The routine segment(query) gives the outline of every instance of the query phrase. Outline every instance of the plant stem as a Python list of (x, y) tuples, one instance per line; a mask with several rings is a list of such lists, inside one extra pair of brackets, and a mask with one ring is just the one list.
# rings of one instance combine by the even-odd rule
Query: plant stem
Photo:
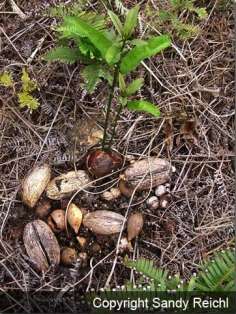
[[(107, 131), (109, 120), (111, 108), (112, 101), (113, 99), (115, 87), (116, 86), (119, 72), (119, 66), (116, 65), (116, 67), (114, 73), (112, 87), (111, 87), (109, 96), (107, 108), (106, 112), (106, 116), (104, 128), (104, 134), (102, 144), (102, 149), (105, 150), (106, 150), (106, 145)], [(109, 148), (111, 146), (108, 146), (108, 150)]]
[(117, 111), (113, 127), (111, 137), (108, 145), (109, 149), (110, 149), (113, 142), (113, 141), (115, 134), (117, 123), (120, 116), (120, 114), (122, 110), (123, 105), (121, 102)]

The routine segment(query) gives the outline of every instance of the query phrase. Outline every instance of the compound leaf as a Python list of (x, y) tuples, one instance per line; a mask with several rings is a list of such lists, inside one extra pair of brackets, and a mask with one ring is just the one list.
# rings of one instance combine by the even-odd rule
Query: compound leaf
[(80, 53), (79, 49), (74, 49), (67, 47), (56, 47), (48, 52), (44, 57), (45, 60), (50, 61), (61, 61), (65, 63), (71, 64), (76, 62), (79, 58)]

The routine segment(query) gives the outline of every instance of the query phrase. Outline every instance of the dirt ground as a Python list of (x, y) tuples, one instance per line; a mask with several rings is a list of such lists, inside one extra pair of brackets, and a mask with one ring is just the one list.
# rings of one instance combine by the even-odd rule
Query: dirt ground
[[(128, 211), (142, 211), (145, 221), (143, 230), (137, 240), (133, 242), (134, 251), (128, 255), (132, 258), (143, 257), (154, 260), (156, 265), (170, 270), (172, 274), (179, 273), (183, 279), (188, 279), (203, 259), (219, 249), (229, 246), (234, 240), (233, 218), (235, 201), (234, 137), (234, 84), (233, 15), (229, 6), (224, 8), (216, 1), (198, 1), (207, 7), (209, 17), (200, 23), (201, 33), (193, 39), (186, 41), (175, 38), (172, 48), (146, 62), (148, 71), (141, 66), (136, 72), (145, 77), (145, 85), (139, 96), (144, 97), (159, 105), (161, 112), (159, 119), (124, 111), (119, 122), (114, 147), (127, 157), (136, 159), (157, 156), (168, 159), (177, 170), (172, 176), (170, 189), (171, 201), (166, 209), (150, 210), (147, 205), (145, 193), (137, 193)], [(84, 151), (75, 142), (85, 119), (90, 117), (102, 127), (108, 87), (102, 82), (93, 95), (88, 95), (81, 85), (80, 65), (47, 64), (41, 57), (55, 42), (52, 28), (56, 20), (47, 16), (44, 11), (49, 5), (64, 1), (16, 1), (27, 18), (12, 13), (11, 1), (0, 1), (0, 72), (7, 69), (11, 71), (16, 82), (19, 78), (23, 67), (27, 67), (30, 74), (37, 82), (40, 88), (36, 95), (40, 102), (40, 108), (31, 114), (28, 110), (19, 108), (16, 96), (4, 87), (0, 88), (0, 287), (5, 288), (29, 289), (46, 287), (52, 290), (75, 285), (84, 291), (91, 288), (98, 289), (104, 287), (114, 264), (114, 253), (117, 237), (97, 237), (83, 228), (81, 234), (89, 238), (88, 251), (89, 259), (85, 267), (78, 264), (68, 267), (62, 265), (41, 275), (34, 270), (23, 246), (22, 232), (26, 223), (36, 218), (35, 211), (26, 207), (21, 201), (20, 194), (21, 181), (37, 162), (50, 162), (55, 176), (82, 165), (73, 161), (73, 156), (81, 156)], [(111, 202), (101, 199), (101, 191), (110, 187), (116, 182), (113, 177), (102, 186), (98, 186), (88, 193), (80, 192), (73, 201), (80, 206), (90, 209), (110, 209), (125, 215), (128, 205), (128, 199), (123, 197)], [(130, 270), (122, 265), (123, 253), (118, 257), (110, 282), (111, 287), (124, 284), (131, 276)], [(62, 233), (57, 236), (61, 246), (79, 247), (74, 236)], [(88, 1), (87, 9), (105, 11), (100, 2)], [(143, 13), (139, 27), (141, 32), (145, 27), (146, 20)], [(64, 204), (57, 201), (52, 202), (53, 208), (64, 207), (67, 199)], [(92, 243), (98, 243), (102, 250), (97, 252), (92, 249)], [(128, 8), (132, 1), (123, 1)]]

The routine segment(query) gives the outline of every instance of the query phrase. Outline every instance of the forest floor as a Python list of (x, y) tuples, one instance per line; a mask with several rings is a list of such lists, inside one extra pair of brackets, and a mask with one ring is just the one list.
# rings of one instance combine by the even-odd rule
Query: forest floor
[[(211, 256), (214, 251), (224, 248), (232, 244), (234, 237), (234, 228), (233, 224), (235, 200), (234, 148), (235, 140), (234, 118), (235, 110), (233, 30), (234, 26), (233, 15), (230, 7), (217, 5), (219, 1), (198, 1), (207, 8), (208, 18), (200, 23), (201, 32), (192, 39), (184, 40), (174, 37), (174, 45), (164, 53), (146, 62), (147, 69), (141, 66), (136, 72), (145, 78), (145, 85), (139, 94), (160, 106), (161, 118), (153, 118), (145, 114), (139, 115), (124, 110), (119, 121), (114, 147), (124, 155), (136, 159), (154, 156), (168, 159), (176, 169), (172, 176), (170, 189), (171, 201), (166, 209), (149, 209), (145, 200), (146, 194), (136, 194), (129, 211), (141, 210), (145, 221), (143, 231), (133, 244), (134, 251), (128, 255), (132, 258), (143, 257), (153, 260), (157, 266), (168, 269), (171, 274), (179, 273), (183, 279), (188, 279), (205, 257)], [(56, 20), (47, 16), (44, 11), (50, 4), (64, 1), (16, 1), (26, 17), (13, 12), (9, 1), (0, 1), (0, 71), (9, 70), (13, 75), (14, 80), (18, 82), (24, 66), (40, 88), (36, 95), (40, 103), (39, 109), (31, 113), (26, 109), (19, 108), (16, 96), (6, 88), (0, 86), (0, 287), (37, 289), (43, 287), (55, 290), (74, 284), (84, 291), (93, 288), (98, 289), (104, 287), (113, 266), (117, 238), (96, 237), (86, 230), (80, 232), (89, 239), (88, 251), (89, 259), (86, 266), (75, 265), (70, 267), (60, 265), (58, 269), (49, 271), (42, 276), (34, 270), (26, 253), (22, 239), (23, 227), (30, 221), (36, 218), (35, 211), (26, 207), (21, 201), (20, 192), (22, 180), (37, 162), (48, 162), (52, 167), (54, 176), (74, 169), (75, 165), (72, 156), (80, 156), (82, 148), (74, 145), (84, 122), (89, 116), (102, 128), (107, 95), (107, 86), (102, 82), (93, 94), (89, 95), (83, 88), (79, 65), (66, 65), (59, 63), (46, 63), (41, 56), (55, 44), (52, 27)], [(80, 206), (92, 209), (109, 209), (124, 214), (129, 206), (125, 196), (108, 203), (101, 198), (101, 187), (97, 186), (91, 193), (80, 192), (73, 201)], [(124, 284), (131, 276), (130, 270), (122, 264), (123, 254), (117, 260), (110, 283), (112, 287)], [(151, 29), (144, 14), (147, 1), (142, 1), (141, 17), (139, 31), (145, 36)], [(105, 13), (103, 5), (98, 1), (88, 1), (86, 8)], [(61, 245), (77, 246), (76, 240), (59, 234), (58, 238)], [(101, 251), (96, 252), (89, 251), (93, 241), (100, 245)], [(136, 1), (124, 1), (125, 6), (129, 7)], [(107, 179), (106, 190), (115, 182)], [(55, 200), (52, 206), (57, 209), (61, 204)], [(154, 4), (158, 5), (158, 1), (149, 1)]]

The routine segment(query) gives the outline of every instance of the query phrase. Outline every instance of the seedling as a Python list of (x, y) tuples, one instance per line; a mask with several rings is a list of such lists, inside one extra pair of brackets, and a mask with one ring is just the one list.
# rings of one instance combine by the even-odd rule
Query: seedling
[[(57, 60), (69, 63), (73, 63), (79, 61), (86, 65), (81, 73), (85, 81), (85, 87), (88, 92), (93, 92), (101, 79), (105, 79), (110, 86), (110, 90), (106, 110), (106, 115), (104, 125), (104, 134), (102, 142), (102, 150), (104, 154), (109, 154), (115, 134), (118, 120), (121, 113), (124, 108), (131, 110), (145, 112), (157, 117), (161, 114), (156, 105), (146, 100), (140, 99), (133, 99), (135, 93), (143, 86), (144, 82), (143, 78), (137, 78), (129, 83), (127, 77), (133, 71), (135, 71), (142, 61), (155, 55), (170, 46), (171, 42), (169, 36), (163, 35), (156, 37), (152, 37), (147, 40), (140, 40), (135, 37), (135, 30), (138, 21), (139, 7), (138, 5), (127, 12), (124, 23), (120, 19), (114, 12), (108, 10), (108, 15), (113, 25), (111, 29), (106, 29), (106, 21), (103, 16), (99, 16), (94, 13), (81, 13), (76, 15), (64, 16), (63, 21), (56, 29), (59, 34), (58, 46), (52, 50), (45, 56), (46, 60), (51, 61)], [(115, 116), (113, 120), (113, 125), (108, 125), (111, 120), (111, 111), (112, 103), (114, 98), (116, 99)], [(110, 126), (110, 136), (107, 135)], [(110, 159), (105, 155), (106, 159)]]
[(3, 86), (12, 89), (13, 93), (17, 95), (19, 106), (21, 108), (27, 107), (30, 111), (31, 112), (34, 110), (38, 109), (38, 108), (40, 104), (37, 98), (36, 98), (31, 94), (35, 91), (39, 89), (38, 88), (36, 81), (32, 80), (29, 75), (26, 69), (24, 68), (22, 69), (21, 82), (21, 87), (20, 91), (16, 92), (15, 88), (15, 84), (18, 82), (14, 82), (13, 78), (11, 73), (6, 71), (0, 74), (0, 86), (2, 85)]

